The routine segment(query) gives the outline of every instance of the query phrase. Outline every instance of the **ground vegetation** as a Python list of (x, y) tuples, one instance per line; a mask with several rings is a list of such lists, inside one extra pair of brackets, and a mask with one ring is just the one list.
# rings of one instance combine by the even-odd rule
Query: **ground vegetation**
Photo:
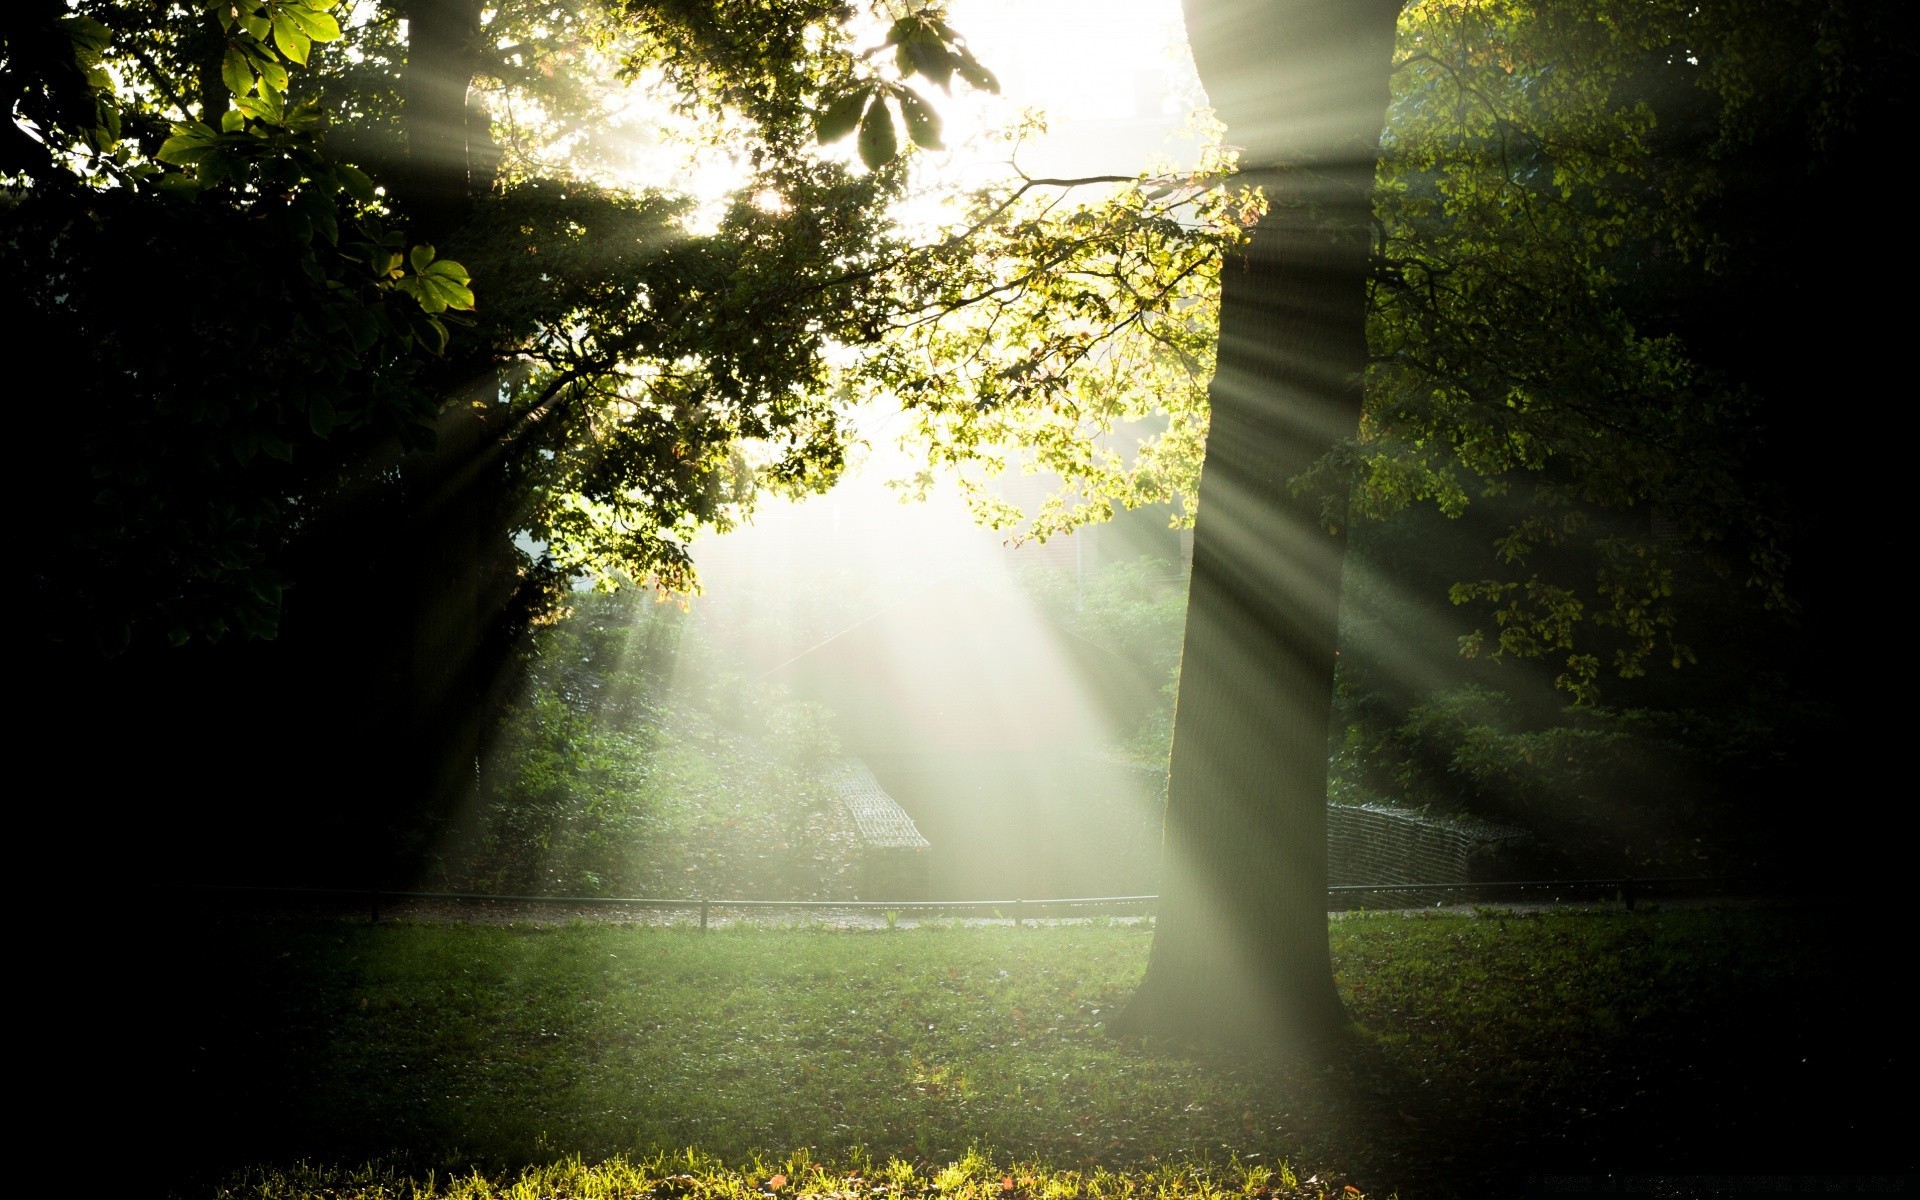
[[(810, 1188), (811, 1164), (892, 1188), (947, 1172), (948, 1185), (1040, 1191), (1023, 1177), (1154, 1191), (1178, 1178), (1233, 1194), (1292, 1194), (1284, 1181), (1337, 1180), (1371, 1195), (1491, 1195), (1562, 1178), (1782, 1176), (1822, 1186), (1912, 1169), (1896, 1106), (1830, 1099), (1891, 1094), (1910, 1062), (1911, 1040), (1871, 988), (1832, 990), (1878, 935), (1845, 909), (1647, 911), (1378, 915), (1334, 919), (1330, 945), (1341, 995), (1365, 1033), (1336, 1065), (1212, 1053), (1164, 1054), (1106, 1031), (1144, 967), (1151, 931), (1134, 924), (899, 928), (660, 928), (576, 923), (451, 926), (213, 915), (181, 927), (149, 979), (157, 1000), (138, 1016), (168, 1093), (138, 1130), (147, 1182), (266, 1188), (344, 1187), (361, 1163), (441, 1187), (470, 1174), (665, 1154), (707, 1165), (669, 1171), (698, 1176), (723, 1161), (749, 1192)], [(651, 1195), (699, 1186), (650, 1176)]]
[(836, 786), (845, 767), (827, 712), (746, 680), (709, 640), (725, 633), (690, 621), (680, 607), (625, 593), (577, 595), (567, 617), (538, 631), (529, 643), (521, 694), (503, 706), (493, 752), (482, 768), (473, 809), (459, 818), (436, 853), (428, 884), (448, 890), (506, 895), (709, 897), (819, 900), (854, 898), (859, 862), (858, 839)]

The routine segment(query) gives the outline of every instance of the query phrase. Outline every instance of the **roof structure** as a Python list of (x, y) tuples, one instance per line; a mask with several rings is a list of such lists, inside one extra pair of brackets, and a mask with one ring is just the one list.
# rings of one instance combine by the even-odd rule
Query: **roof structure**
[(929, 845), (906, 812), (879, 784), (866, 764), (857, 759), (846, 760), (834, 785), (852, 819), (860, 841), (865, 847), (894, 849), (922, 849)]

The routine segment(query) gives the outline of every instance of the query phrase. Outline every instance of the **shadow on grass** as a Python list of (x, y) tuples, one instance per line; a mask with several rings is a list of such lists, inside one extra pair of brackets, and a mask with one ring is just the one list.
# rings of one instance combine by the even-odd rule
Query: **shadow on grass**
[(1886, 988), (1845, 981), (1887, 944), (1845, 914), (1785, 913), (1340, 922), (1334, 954), (1356, 1034), (1318, 1059), (1259, 1059), (1149, 1047), (1106, 1037), (1102, 1022), (1128, 994), (1144, 963), (1147, 934), (1119, 928), (715, 932), (580, 926), (542, 929), (228, 921), (168, 933), (138, 959), (139, 1001), (102, 1033), (114, 1101), (139, 1116), (125, 1137), (156, 1177), (187, 1195), (248, 1164), (388, 1162), (409, 1171), (498, 1170), (564, 1158), (643, 1157), (693, 1146), (733, 1163), (803, 1152), (824, 1163), (897, 1157), (938, 1166), (973, 1148), (1058, 1168), (1143, 1169), (1173, 1162), (1264, 1164), (1348, 1181), (1369, 1194), (1435, 1198), (1526, 1191), (1530, 1181), (1624, 1172), (1706, 1175), (1911, 1171), (1896, 1095), (1911, 1064), (1911, 1035)]

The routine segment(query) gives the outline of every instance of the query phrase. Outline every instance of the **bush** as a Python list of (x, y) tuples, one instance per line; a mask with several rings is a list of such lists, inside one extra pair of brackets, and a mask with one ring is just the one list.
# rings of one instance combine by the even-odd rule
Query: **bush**
[(851, 827), (830, 784), (839, 753), (826, 711), (742, 684), (707, 661), (676, 608), (613, 597), (580, 597), (574, 613), (538, 635), (529, 649), (528, 687), (522, 699), (510, 705), (481, 778), (477, 806), (444, 868), (443, 887), (500, 893), (809, 899), (851, 896), (855, 847)]

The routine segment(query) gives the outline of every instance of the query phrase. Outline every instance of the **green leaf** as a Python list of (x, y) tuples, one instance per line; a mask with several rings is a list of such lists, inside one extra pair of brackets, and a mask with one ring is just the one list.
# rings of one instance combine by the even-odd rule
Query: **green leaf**
[(111, 40), (111, 35), (106, 26), (91, 18), (83, 16), (70, 16), (61, 19), (59, 24), (78, 52), (89, 57), (97, 57), (105, 51)]
[(955, 60), (944, 45), (930, 35), (922, 35), (909, 40), (903, 47), (909, 54), (915, 67), (944, 90), (950, 90), (950, 82), (956, 66)]
[(213, 149), (217, 136), (211, 128), (198, 123), (172, 125), (172, 135), (163, 142), (156, 155), (161, 161), (182, 166), (191, 166), (203, 160)]
[(234, 98), (235, 107), (241, 112), (258, 120), (272, 124), (280, 124), (281, 113), (278, 107), (271, 100), (261, 97), (242, 96)]
[(230, 109), (221, 116), (221, 127), (224, 132), (239, 132), (244, 128), (246, 115), (238, 109)]
[(335, 18), (312, 5), (291, 3), (285, 6), (287, 14), (303, 33), (316, 42), (329, 42), (339, 39), (341, 32), (340, 26)]
[(373, 313), (363, 307), (356, 305), (345, 312), (344, 317), (351, 342), (356, 352), (364, 352), (371, 348), (379, 337), (379, 324)]
[(309, 99), (299, 102), (287, 115), (285, 124), (292, 130), (312, 130), (321, 128), (325, 123), (325, 115), (316, 101)]
[(375, 189), (372, 181), (363, 171), (352, 165), (343, 163), (335, 166), (334, 170), (341, 187), (353, 198), (364, 203), (372, 202), (375, 196)]
[(290, 61), (302, 66), (307, 64), (311, 41), (284, 9), (278, 9), (273, 12), (271, 23), (273, 42), (277, 50)]
[(336, 212), (332, 198), (324, 189), (307, 188), (302, 190), (297, 203), (299, 208), (306, 213), (314, 228), (332, 245), (337, 245), (339, 236)]
[(871, 87), (862, 85), (836, 99), (815, 118), (819, 144), (826, 144), (840, 140), (853, 132), (859, 123), (863, 107), (871, 92)]
[(450, 310), (473, 310), (475, 297), (468, 286), (469, 276), (461, 264), (448, 260), (431, 262), (432, 246), (421, 246), (414, 249), (412, 258), (417, 274), (397, 280), (394, 286), (414, 298), (425, 313), (437, 314)]
[(908, 89), (902, 89), (897, 95), (910, 137), (915, 144), (927, 150), (941, 150), (945, 148), (941, 140), (942, 125), (938, 113), (920, 96)]
[(433, 275), (420, 276), (423, 291), (434, 305), (427, 311), (440, 312), (448, 310), (471, 311), (475, 306), (474, 293), (465, 284), (443, 276)]
[(290, 76), (284, 67), (276, 61), (264, 58), (254, 63), (262, 80), (262, 89), (269, 87), (283, 93), (288, 89)]
[(443, 354), (448, 343), (449, 335), (446, 326), (436, 318), (429, 317), (425, 323), (435, 336), (436, 342), (431, 348), (432, 352), (437, 355)]
[(221, 77), (226, 86), (234, 96), (247, 95), (255, 85), (255, 76), (248, 63), (247, 57), (234, 47), (228, 46), (222, 58)]
[(207, 189), (207, 183), (189, 175), (177, 173), (168, 173), (159, 179), (156, 185), (164, 194), (185, 199), (195, 197)]
[(991, 93), (999, 94), (1000, 86), (995, 75), (979, 63), (972, 53), (962, 46), (955, 46), (955, 69), (974, 88)]
[(898, 142), (891, 114), (883, 100), (876, 97), (867, 110), (860, 124), (858, 146), (860, 157), (869, 169), (877, 169), (892, 161), (898, 155)]

